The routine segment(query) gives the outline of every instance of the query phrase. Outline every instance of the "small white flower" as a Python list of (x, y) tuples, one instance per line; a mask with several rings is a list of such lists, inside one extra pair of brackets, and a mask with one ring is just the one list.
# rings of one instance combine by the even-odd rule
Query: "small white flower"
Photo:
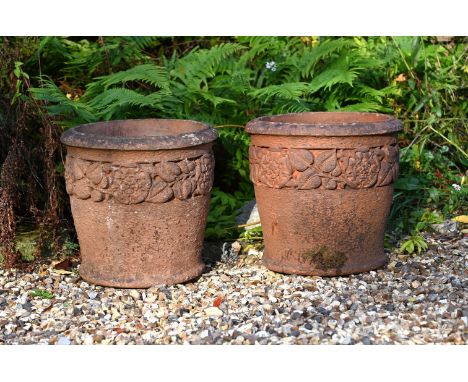
[(267, 61), (265, 65), (266, 69), (271, 70), (272, 72), (276, 71), (277, 68), (276, 65), (275, 61), (269, 61), (269, 62)]
[(455, 184), (452, 184), (452, 186), (456, 191), (460, 191), (461, 190), (461, 186), (457, 184), (453, 183)]

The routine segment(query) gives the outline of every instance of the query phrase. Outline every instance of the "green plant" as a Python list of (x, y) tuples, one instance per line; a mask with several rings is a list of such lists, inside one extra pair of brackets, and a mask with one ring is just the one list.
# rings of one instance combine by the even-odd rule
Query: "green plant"
[(400, 252), (406, 252), (409, 254), (413, 254), (416, 250), (418, 254), (419, 254), (428, 248), (428, 246), (424, 238), (419, 234), (418, 234), (407, 237), (400, 246), (400, 249), (399, 247)]
[(23, 62), (17, 61), (15, 63), (15, 67), (13, 73), (16, 78), (15, 89), (15, 93), (11, 101), (12, 106), (23, 94), (23, 86), (24, 82), (28, 82), (29, 80), (29, 75), (25, 72), (22, 69)]
[(46, 290), (35, 288), (29, 294), (30, 296), (35, 298), (37, 297), (43, 299), (51, 299), (55, 297), (54, 294)]
[(250, 244), (254, 244), (263, 239), (263, 233), (262, 228), (263, 227), (260, 226), (256, 227), (244, 230), (239, 236), (239, 240), (245, 241), (246, 243)]
[(428, 246), (424, 238), (421, 234), (421, 232), (428, 230), (432, 224), (442, 223), (443, 219), (440, 213), (427, 209), (423, 211), (419, 209), (416, 209), (412, 211), (410, 219), (414, 220), (414, 227), (411, 235), (405, 238), (402, 242), (399, 248), (400, 252), (406, 252), (409, 254), (413, 254), (416, 250), (419, 255), (424, 249), (425, 251), (428, 247)]
[(210, 202), (210, 210), (207, 221), (206, 237), (211, 239), (228, 238), (235, 236), (238, 231), (235, 220), (237, 214), (244, 201), (245, 201), (240, 193), (234, 194), (234, 195), (223, 192), (216, 187), (212, 188), (212, 194)]
[(66, 239), (62, 246), (62, 254), (66, 256), (71, 256), (75, 254), (76, 254), (77, 251), (79, 251), (79, 246), (77, 243), (67, 240)]

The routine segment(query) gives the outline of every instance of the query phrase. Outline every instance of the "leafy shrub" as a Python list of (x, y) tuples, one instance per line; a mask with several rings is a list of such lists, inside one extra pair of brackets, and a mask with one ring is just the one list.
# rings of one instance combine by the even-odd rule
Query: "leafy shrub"
[[(466, 151), (466, 116), (468, 105), (466, 98), (466, 39), (458, 38), (448, 43), (439, 43), (431, 37), (356, 37), (352, 38), (282, 37), (184, 38), (111, 37), (79, 40), (67, 38), (49, 37), (39, 39), (39, 54), (24, 64), (24, 68), (36, 86), (30, 90), (35, 101), (43, 103), (48, 114), (65, 128), (78, 124), (102, 120), (155, 117), (192, 119), (211, 123), (219, 129), (220, 138), (215, 145), (216, 177), (207, 231), (208, 238), (225, 238), (238, 236), (234, 218), (243, 202), (254, 196), (248, 177), (248, 138), (242, 127), (250, 120), (261, 115), (308, 111), (327, 111), (344, 110), (392, 113), (404, 121), (404, 132), (400, 135), (401, 155), (401, 176), (395, 187), (395, 200), (391, 214), (391, 230), (399, 235), (418, 235), (425, 211), (437, 211), (442, 217), (466, 207), (467, 187), (463, 172), (468, 163)], [(41, 61), (41, 72), (34, 69)], [(460, 185), (460, 190), (453, 188), (452, 184)]]

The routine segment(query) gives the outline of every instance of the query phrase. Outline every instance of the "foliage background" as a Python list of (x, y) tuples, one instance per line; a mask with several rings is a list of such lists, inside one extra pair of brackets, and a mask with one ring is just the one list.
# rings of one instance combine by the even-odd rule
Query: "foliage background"
[[(77, 124), (103, 120), (152, 117), (193, 119), (211, 123), (219, 130), (220, 137), (215, 146), (216, 163), (215, 180), (206, 235), (208, 239), (232, 239), (245, 234), (235, 223), (235, 217), (244, 202), (255, 197), (248, 176), (248, 137), (242, 129), (246, 122), (260, 115), (307, 111), (374, 111), (394, 114), (404, 122), (404, 131), (400, 134), (401, 160), (400, 178), (395, 185), (395, 193), (388, 231), (390, 242), (402, 239), (402, 249), (411, 252), (424, 250), (425, 242), (420, 233), (434, 223), (466, 210), (468, 190), (465, 171), (468, 165), (466, 116), (468, 107), (467, 94), (467, 38), (403, 37), (307, 37), (0, 37), (0, 202), (5, 211), (0, 218), (0, 238), (6, 266), (25, 260), (39, 259), (45, 253), (70, 254), (77, 249), (63, 178), (63, 152), (58, 139), (64, 129)], [(32, 251), (26, 256), (17, 242), (23, 230), (30, 231), (35, 226), (37, 234)]]

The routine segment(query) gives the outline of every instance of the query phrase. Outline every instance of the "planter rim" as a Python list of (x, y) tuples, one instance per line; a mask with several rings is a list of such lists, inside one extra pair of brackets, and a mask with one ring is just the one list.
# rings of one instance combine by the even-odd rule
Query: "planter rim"
[(402, 130), (402, 122), (390, 115), (378, 113), (358, 112), (305, 112), (301, 113), (295, 113), (266, 116), (254, 119), (247, 124), (246, 131), (251, 134), (301, 136), (346, 136), (377, 135), (393, 133)]
[(79, 125), (69, 129), (62, 134), (61, 142), (68, 146), (97, 149), (134, 151), (147, 150), (175, 149), (195, 146), (214, 141), (218, 136), (217, 131), (208, 124), (192, 120), (176, 119), (136, 119), (104, 121)]

